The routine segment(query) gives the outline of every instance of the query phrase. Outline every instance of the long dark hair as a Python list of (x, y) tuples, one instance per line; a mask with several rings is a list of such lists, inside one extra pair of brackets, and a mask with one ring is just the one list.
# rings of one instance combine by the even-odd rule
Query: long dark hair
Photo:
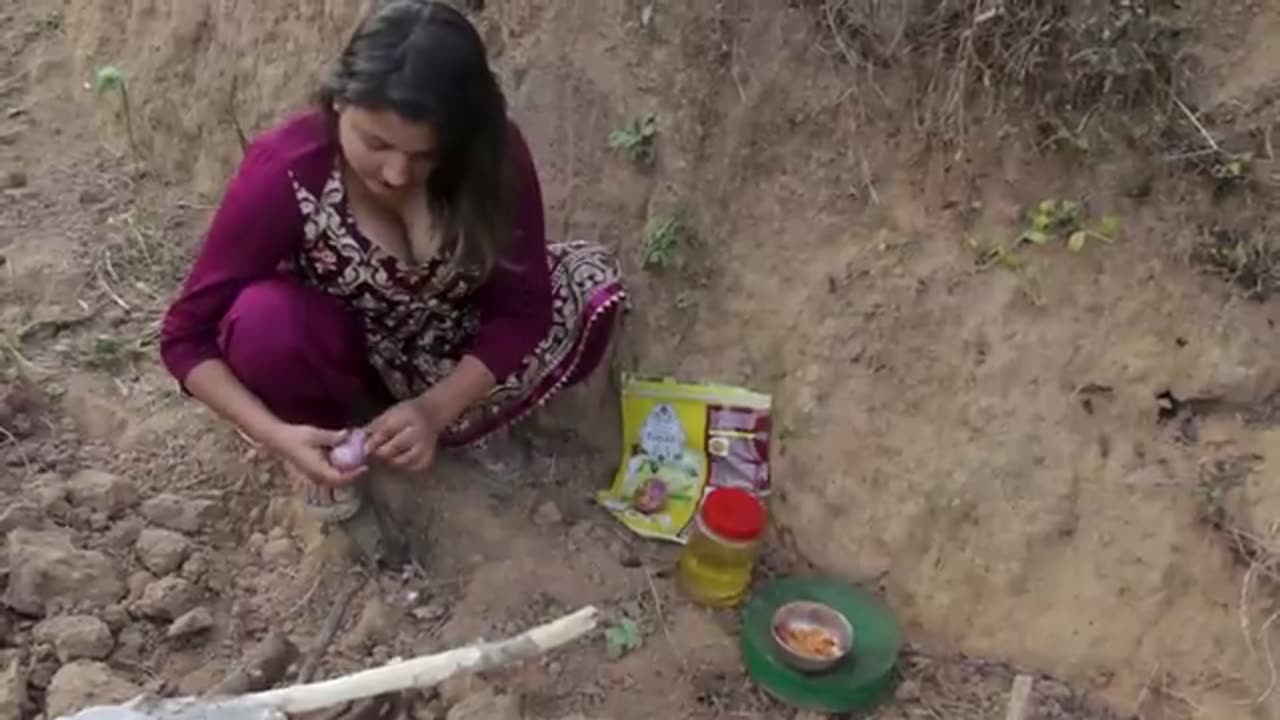
[(361, 22), (316, 97), (336, 129), (336, 102), (372, 110), (391, 110), (408, 121), (431, 123), (438, 136), (436, 163), (427, 182), (428, 203), (434, 218), (443, 226), (445, 248), (455, 267), (464, 265), (486, 274), (498, 263), (511, 238), (514, 185), (509, 156), (509, 127), (505, 98), (489, 65), (485, 46), (478, 32), (460, 11), (437, 0), (384, 0)]

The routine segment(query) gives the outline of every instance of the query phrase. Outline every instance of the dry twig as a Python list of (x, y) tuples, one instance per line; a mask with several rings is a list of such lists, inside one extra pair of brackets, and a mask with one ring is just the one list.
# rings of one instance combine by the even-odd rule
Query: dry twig
[(338, 599), (330, 611), (321, 630), (312, 646), (308, 650), (307, 659), (300, 672), (298, 678), (300, 683), (307, 683), (313, 678), (326, 651), (333, 641), (345, 617), (348, 608), (355, 597), (368, 581), (368, 576), (361, 575)]

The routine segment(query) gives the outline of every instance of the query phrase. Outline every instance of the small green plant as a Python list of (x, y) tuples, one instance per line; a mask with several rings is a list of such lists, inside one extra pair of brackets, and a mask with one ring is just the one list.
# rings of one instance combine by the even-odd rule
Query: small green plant
[(1119, 218), (1114, 215), (1105, 215), (1096, 224), (1091, 227), (1078, 228), (1069, 235), (1067, 241), (1067, 248), (1073, 252), (1079, 252), (1084, 249), (1087, 240), (1096, 239), (1109, 243), (1114, 239), (1119, 230)]
[(107, 335), (98, 335), (90, 342), (85, 362), (88, 367), (99, 370), (108, 371), (118, 371), (129, 366), (141, 357), (141, 352), (136, 343), (118, 337)]
[(34, 22), (35, 27), (40, 33), (50, 34), (62, 31), (64, 19), (60, 10), (53, 10), (37, 18)]
[(95, 77), (95, 90), (100, 95), (112, 92), (120, 94), (127, 137), (131, 149), (137, 157), (138, 149), (133, 131), (129, 98), (127, 76), (123, 69), (114, 65), (107, 65), (99, 68)]
[(1056, 240), (1064, 240), (1067, 249), (1075, 254), (1082, 251), (1090, 239), (1112, 242), (1120, 230), (1120, 221), (1117, 216), (1111, 215), (1104, 216), (1094, 223), (1088, 221), (1083, 204), (1075, 200), (1050, 198), (1041, 201), (1029, 212), (1027, 225), (1013, 243), (984, 247), (971, 237), (966, 237), (966, 244), (978, 254), (978, 263), (983, 269), (998, 265), (1011, 269), (1019, 269), (1023, 263), (1018, 251), (1019, 246), (1025, 244), (1040, 246)]
[(1072, 231), (1079, 225), (1083, 212), (1083, 207), (1078, 201), (1051, 199), (1043, 200), (1035, 206), (1029, 214), (1027, 227), (1019, 237), (1019, 240), (1037, 245), (1045, 244), (1059, 234)]
[(1028, 242), (1035, 245), (1043, 245), (1057, 238), (1065, 237), (1068, 249), (1074, 253), (1083, 250), (1088, 239), (1092, 238), (1110, 242), (1119, 230), (1119, 219), (1114, 216), (1104, 216), (1097, 224), (1089, 225), (1086, 221), (1084, 207), (1079, 201), (1063, 199), (1046, 199), (1037, 204), (1030, 214), (1028, 226), (1019, 237), (1019, 242)]
[(1224, 279), (1240, 288), (1246, 298), (1256, 301), (1265, 301), (1280, 291), (1280, 250), (1272, 240), (1269, 234), (1244, 227), (1220, 227), (1210, 230), (1207, 237), (1195, 248), (1192, 258), (1208, 266)]
[(643, 643), (643, 636), (639, 624), (631, 618), (622, 617), (612, 623), (605, 629), (604, 634), (607, 655), (610, 659), (617, 660), (640, 648)]
[(681, 262), (680, 251), (682, 246), (687, 240), (688, 232), (679, 214), (672, 213), (651, 221), (646, 228), (641, 249), (644, 269), (659, 270), (679, 266)]
[(1220, 158), (1211, 168), (1211, 175), (1221, 189), (1228, 189), (1243, 184), (1248, 180), (1251, 170), (1252, 155), (1248, 153), (1228, 154)]
[(610, 149), (621, 152), (633, 162), (643, 166), (651, 166), (655, 156), (655, 140), (657, 132), (656, 118), (652, 113), (630, 120), (620, 128), (611, 132), (607, 138)]

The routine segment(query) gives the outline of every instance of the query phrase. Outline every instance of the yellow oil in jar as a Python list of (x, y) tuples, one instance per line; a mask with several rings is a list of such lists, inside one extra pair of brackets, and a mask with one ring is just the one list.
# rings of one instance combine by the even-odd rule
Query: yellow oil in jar
[(758, 541), (733, 542), (716, 537), (698, 526), (692, 534), (679, 559), (677, 571), (678, 580), (685, 593), (694, 601), (705, 606), (721, 608), (737, 605), (745, 596), (751, 581), (757, 554)]

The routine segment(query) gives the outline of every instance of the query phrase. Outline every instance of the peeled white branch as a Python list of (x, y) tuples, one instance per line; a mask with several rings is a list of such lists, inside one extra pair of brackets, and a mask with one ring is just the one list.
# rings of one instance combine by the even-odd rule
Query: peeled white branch
[(230, 698), (207, 700), (188, 698), (172, 700), (139, 700), (122, 707), (90, 709), (58, 720), (231, 720), (273, 720), (287, 713), (302, 713), (341, 705), (358, 700), (401, 691), (431, 687), (459, 674), (483, 671), (542, 654), (574, 641), (595, 630), (598, 622), (598, 610), (588, 607), (504, 641), (481, 643), (404, 661), (330, 680)]

